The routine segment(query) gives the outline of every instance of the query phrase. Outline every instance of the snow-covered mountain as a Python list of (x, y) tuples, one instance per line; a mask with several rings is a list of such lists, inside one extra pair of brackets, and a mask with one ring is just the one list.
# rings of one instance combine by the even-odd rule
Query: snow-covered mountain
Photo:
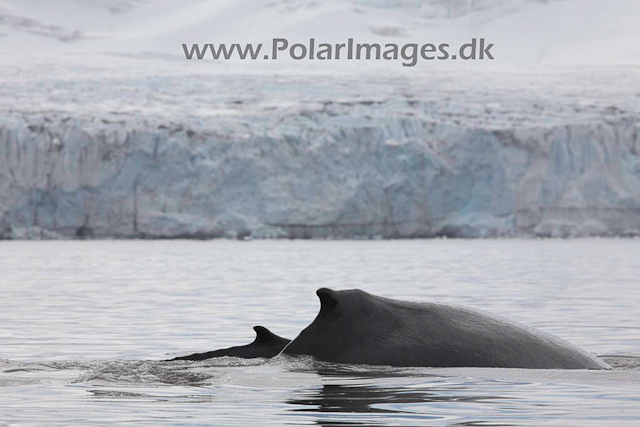
[[(164, 0), (0, 0), (0, 204), (0, 238), (93, 237), (376, 237), (533, 235), (558, 236), (640, 234), (640, 50), (637, 21), (640, 3), (634, 0), (448, 0), (272, 0), (190, 0), (179, 2)], [(232, 62), (186, 61), (180, 43), (267, 41), (272, 37), (342, 41), (349, 36), (364, 42), (459, 42), (483, 36), (496, 44), (496, 61), (474, 64), (420, 64), (415, 67), (359, 61), (337, 61), (320, 65), (311, 61)]]
[[(350, 36), (365, 43), (382, 42), (413, 43), (464, 43), (474, 37), (483, 37), (495, 44), (499, 65), (562, 64), (640, 64), (640, 32), (636, 17), (640, 14), (640, 3), (636, 0), (310, 0), (185, 0), (178, 2), (171, 0), (1, 0), (0, 6), (0, 49), (16, 53), (35, 48), (67, 52), (125, 52), (130, 53), (149, 52), (182, 56), (181, 43), (218, 43), (269, 42), (274, 36), (302, 42), (312, 37), (328, 42), (341, 42)], [(26, 54), (33, 55), (42, 53), (31, 50)]]

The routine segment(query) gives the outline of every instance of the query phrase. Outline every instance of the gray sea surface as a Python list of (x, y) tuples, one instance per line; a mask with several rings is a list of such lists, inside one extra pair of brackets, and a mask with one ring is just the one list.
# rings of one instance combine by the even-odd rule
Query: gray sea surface
[[(0, 242), (0, 424), (93, 425), (459, 425), (640, 425), (640, 239), (579, 239), (575, 240), (423, 240), (401, 241), (102, 241)], [(290, 339), (314, 319), (320, 305), (314, 291), (322, 286), (336, 289), (358, 288), (390, 298), (460, 304), (482, 309), (538, 328), (568, 340), (606, 360), (615, 369), (607, 371), (578, 371), (468, 368), (398, 368), (324, 363), (308, 358), (240, 359), (224, 358), (198, 362), (162, 362), (170, 357), (252, 342), (254, 325), (262, 325)]]

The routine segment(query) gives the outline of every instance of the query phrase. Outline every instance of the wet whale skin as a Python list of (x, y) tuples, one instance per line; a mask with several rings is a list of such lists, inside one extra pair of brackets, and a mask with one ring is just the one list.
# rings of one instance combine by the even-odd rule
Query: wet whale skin
[(290, 340), (279, 336), (273, 333), (263, 326), (256, 326), (253, 328), (256, 333), (256, 338), (252, 343), (242, 346), (238, 346), (212, 351), (192, 354), (171, 359), (172, 361), (179, 360), (188, 360), (197, 361), (226, 356), (250, 359), (251, 358), (271, 358), (279, 354), (284, 347), (290, 342)]
[(611, 369), (605, 362), (564, 340), (546, 333), (488, 313), (468, 308), (443, 304), (400, 301), (373, 295), (358, 289), (338, 291), (323, 288), (316, 291), (321, 303), (320, 311), (314, 321), (306, 328), (282, 351), (286, 355), (310, 355), (319, 360), (344, 363), (420, 367), (488, 367), (542, 369)]

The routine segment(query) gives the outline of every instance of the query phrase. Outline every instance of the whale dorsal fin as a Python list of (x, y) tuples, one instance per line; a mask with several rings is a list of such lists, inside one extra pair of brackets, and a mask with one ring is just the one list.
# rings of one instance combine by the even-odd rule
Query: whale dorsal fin
[(274, 334), (266, 328), (260, 325), (252, 327), (256, 333), (256, 337), (253, 343), (270, 343), (275, 341), (280, 338)]
[(338, 304), (337, 295), (336, 297), (336, 292), (328, 288), (321, 288), (316, 291), (316, 293), (320, 300), (321, 304), (321, 309), (325, 308), (331, 310), (335, 308)]

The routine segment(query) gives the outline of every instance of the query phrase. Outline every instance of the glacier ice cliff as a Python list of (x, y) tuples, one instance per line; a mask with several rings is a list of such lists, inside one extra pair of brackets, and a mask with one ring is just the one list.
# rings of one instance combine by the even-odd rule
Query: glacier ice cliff
[(50, 116), (5, 118), (0, 126), (0, 233), (6, 238), (97, 237), (272, 237), (317, 238), (464, 236), (538, 235), (545, 236), (615, 235), (640, 234), (640, 138), (638, 121), (630, 118), (563, 126), (499, 129), (468, 128), (432, 122), (417, 116), (366, 118), (366, 114), (349, 117), (326, 110), (305, 118), (302, 114), (284, 119), (278, 136), (249, 130), (240, 134), (191, 129), (181, 125), (132, 125), (103, 121), (99, 125)]
[(458, 74), (430, 72), (425, 78), (393, 82), (387, 78), (335, 77), (331, 80), (310, 77), (221, 75), (214, 79), (176, 76), (87, 78), (83, 75), (69, 82), (58, 76), (49, 80), (16, 78), (17, 92), (4, 85), (0, 105), (0, 237), (5, 238), (218, 238), (345, 238), (640, 235), (640, 122), (636, 72), (620, 69), (619, 74), (591, 72), (577, 80), (575, 71), (508, 75), (491, 73)]

